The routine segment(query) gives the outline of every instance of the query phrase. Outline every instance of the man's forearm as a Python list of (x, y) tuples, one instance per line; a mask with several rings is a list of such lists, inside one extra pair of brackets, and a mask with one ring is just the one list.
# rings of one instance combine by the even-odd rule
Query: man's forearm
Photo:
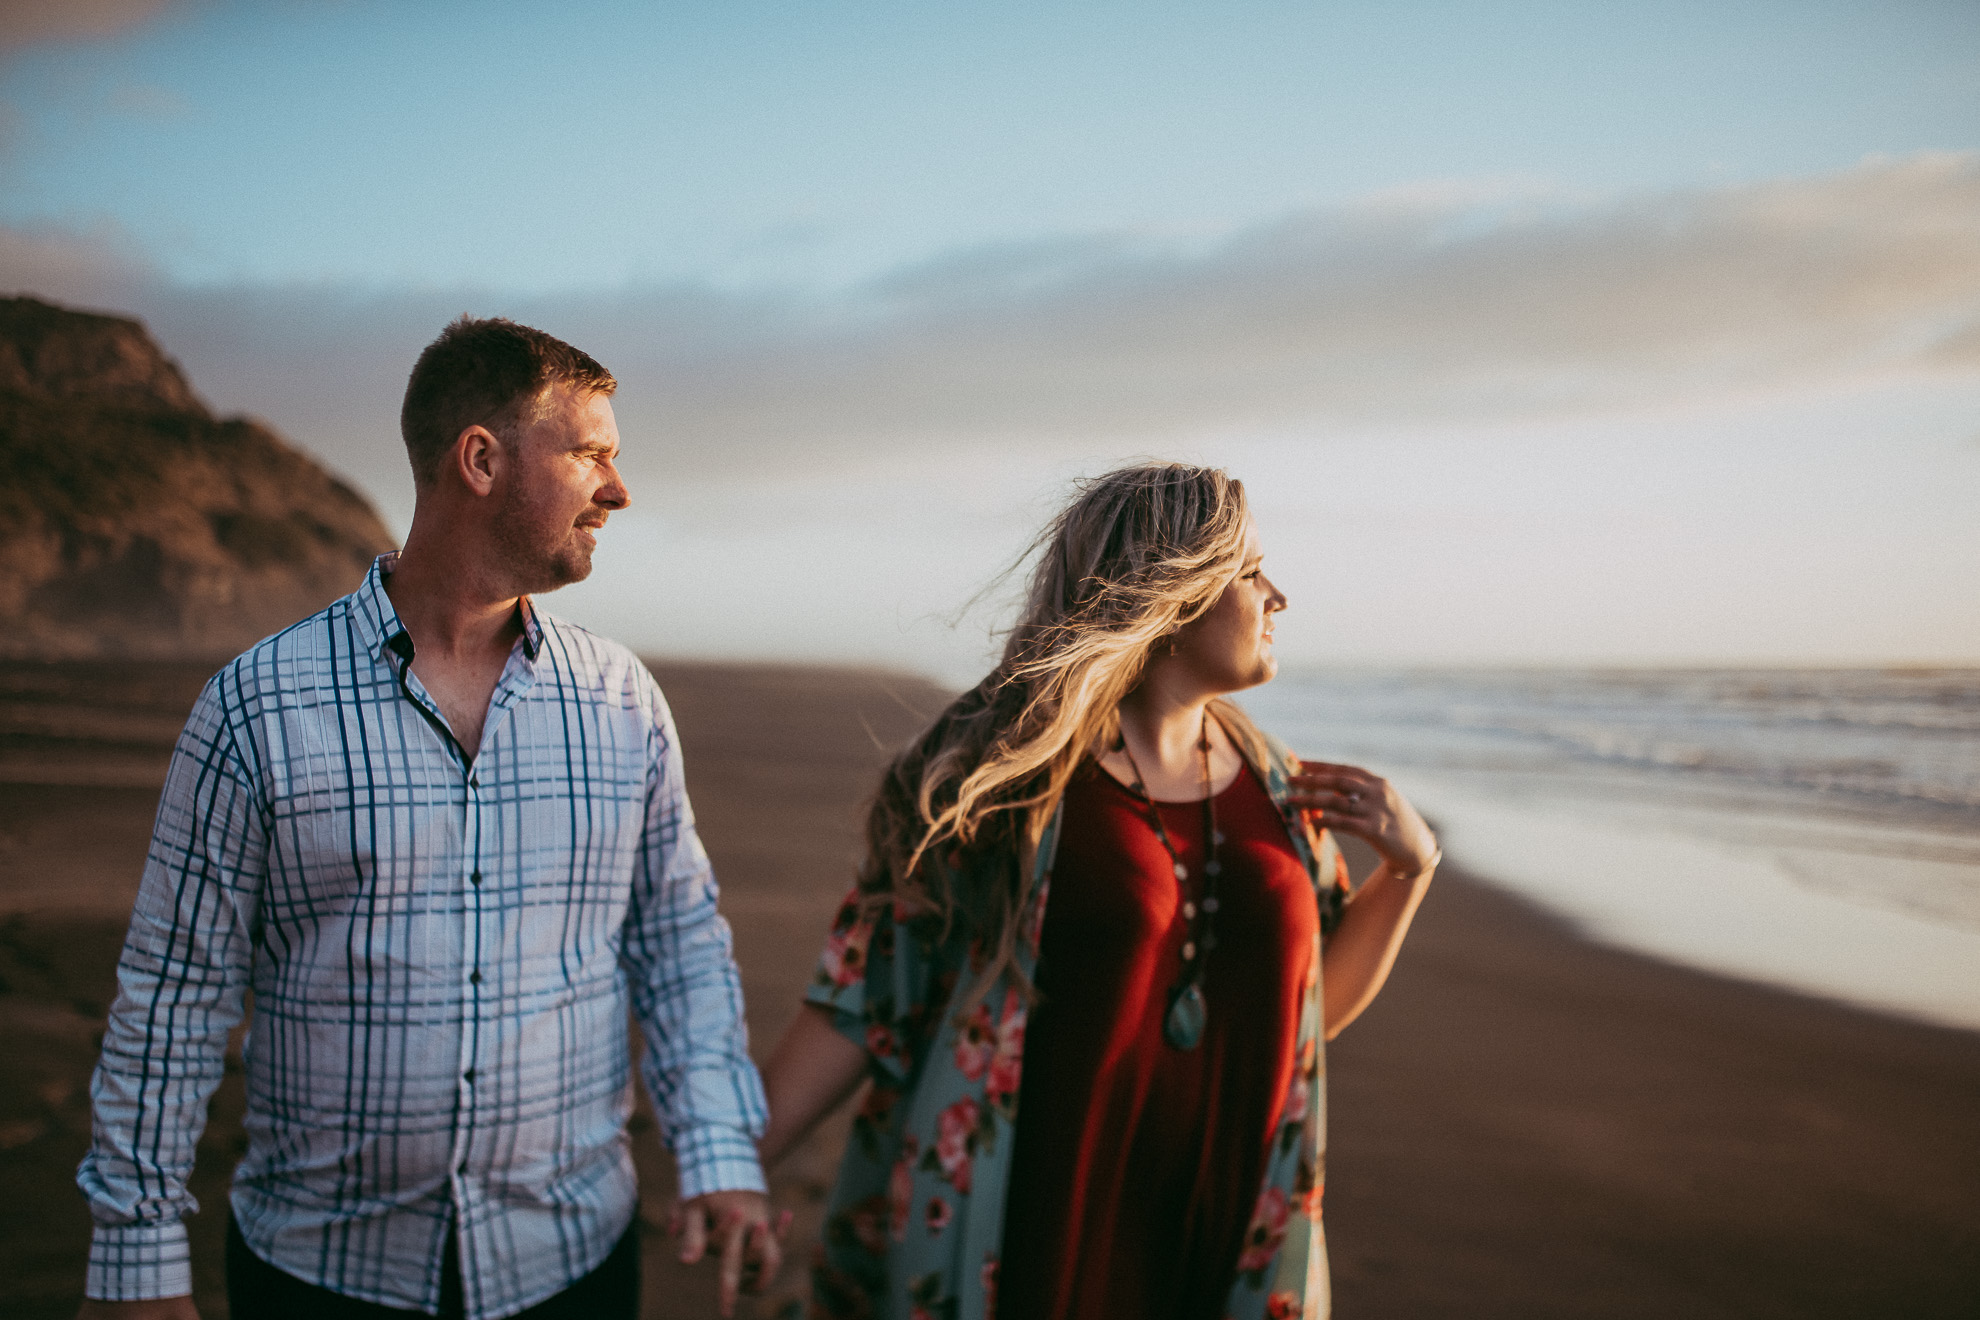
[(267, 855), (258, 800), (225, 727), (215, 679), (196, 704), (174, 753), (120, 964), (118, 993), (111, 1009), (92, 1086), (93, 1141), (76, 1174), (95, 1223), (85, 1292), (94, 1299), (123, 1302), (182, 1297), (192, 1289), (190, 1258), (183, 1218), (196, 1204), (186, 1187), (211, 1096), (223, 1077), (227, 1033), (242, 1016), (254, 918)]
[(716, 909), (712, 887), (704, 873), (675, 891), (664, 918), (649, 923), (640, 940), (627, 943), (641, 952), (629, 969), (640, 992), (634, 1007), (648, 1046), (644, 1061), (647, 1081), (666, 1139), (676, 1156), (683, 1197), (719, 1190), (761, 1190), (765, 1187), (754, 1143), (768, 1121), (761, 1080), (749, 1055), (740, 978), (732, 956), (728, 928)]

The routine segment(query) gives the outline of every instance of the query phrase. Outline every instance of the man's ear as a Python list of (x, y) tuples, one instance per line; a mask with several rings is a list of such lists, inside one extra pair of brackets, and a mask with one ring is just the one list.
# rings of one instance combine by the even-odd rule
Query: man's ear
[(497, 472), (506, 455), (502, 442), (488, 429), (478, 424), (463, 428), (450, 452), (450, 463), (453, 473), (472, 494), (486, 496), (492, 491)]

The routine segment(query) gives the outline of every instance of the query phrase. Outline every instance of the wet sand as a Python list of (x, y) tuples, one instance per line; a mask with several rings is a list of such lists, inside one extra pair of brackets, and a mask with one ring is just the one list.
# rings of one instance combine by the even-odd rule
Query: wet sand
[[(1580, 941), (1567, 926), (1447, 865), (1387, 992), (1330, 1053), (1332, 1158), (1326, 1206), (1342, 1317), (1969, 1317), (1980, 1315), (1980, 1035), (1924, 1027), (1681, 969)], [(168, 748), (206, 666), (0, 666), (0, 1099), (0, 1316), (69, 1317), (78, 1297), (89, 1222), (71, 1178), (88, 1136), (87, 1081)], [(857, 848), (859, 807), (887, 753), (939, 706), (941, 694), (912, 678), (848, 670), (655, 664), (683, 731), (691, 792), (724, 888), (759, 1050), (790, 1018)], [(193, 1220), (202, 1313), (223, 1316), (218, 1251), (226, 1174), (240, 1147), (238, 1073), (217, 1096), (194, 1184), (206, 1211)], [(845, 1124), (832, 1122), (772, 1176), (776, 1195), (797, 1210), (796, 1255), (814, 1238)], [(648, 1317), (712, 1316), (713, 1277), (675, 1265), (657, 1232), (645, 1251)], [(660, 1222), (671, 1186), (668, 1159), (644, 1119), (635, 1134), (648, 1222)], [(753, 1315), (798, 1315), (802, 1271), (791, 1268)]]

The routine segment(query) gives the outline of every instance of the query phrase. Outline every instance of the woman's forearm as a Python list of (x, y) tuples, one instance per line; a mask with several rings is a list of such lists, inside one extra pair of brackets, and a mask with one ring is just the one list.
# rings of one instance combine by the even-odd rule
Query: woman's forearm
[(766, 1172), (803, 1139), (815, 1125), (851, 1094), (866, 1073), (867, 1053), (836, 1031), (828, 1010), (806, 1003), (776, 1044), (762, 1073), (770, 1112), (769, 1125), (757, 1148)]
[(1369, 1005), (1387, 980), (1416, 911), (1429, 887), (1439, 857), (1435, 857), (1414, 876), (1401, 874), (1384, 862), (1347, 903), (1340, 923), (1327, 942), (1323, 964), (1323, 989), (1326, 1037), (1331, 1040)]

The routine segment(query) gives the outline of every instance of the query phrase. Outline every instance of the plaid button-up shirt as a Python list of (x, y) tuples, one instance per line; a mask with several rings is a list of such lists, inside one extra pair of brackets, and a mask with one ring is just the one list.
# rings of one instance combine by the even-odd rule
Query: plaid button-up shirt
[(625, 1127), (632, 1103), (628, 1008), (644, 1028), (644, 1072), (687, 1195), (764, 1185), (753, 1147), (767, 1110), (747, 1044), (738, 976), (708, 861), (694, 830), (672, 718), (650, 674), (627, 649), (532, 610), (492, 698), (478, 755), (469, 763), (411, 669), (412, 646), (383, 587), (388, 554), (355, 593), (245, 653), (206, 685), (173, 755), (93, 1086), (96, 1137), (78, 1175), (96, 1222), (86, 1291), (95, 1298), (132, 1299), (189, 1293), (186, 1183), (229, 1031), (254, 993), (246, 1056), (248, 1150), (236, 1173), (231, 1205), (255, 1253), (295, 1276), (361, 1300), (432, 1311), (437, 1306), (445, 1235), (456, 1230), (469, 1316), (505, 1316), (557, 1292), (601, 1263), (637, 1209)]

